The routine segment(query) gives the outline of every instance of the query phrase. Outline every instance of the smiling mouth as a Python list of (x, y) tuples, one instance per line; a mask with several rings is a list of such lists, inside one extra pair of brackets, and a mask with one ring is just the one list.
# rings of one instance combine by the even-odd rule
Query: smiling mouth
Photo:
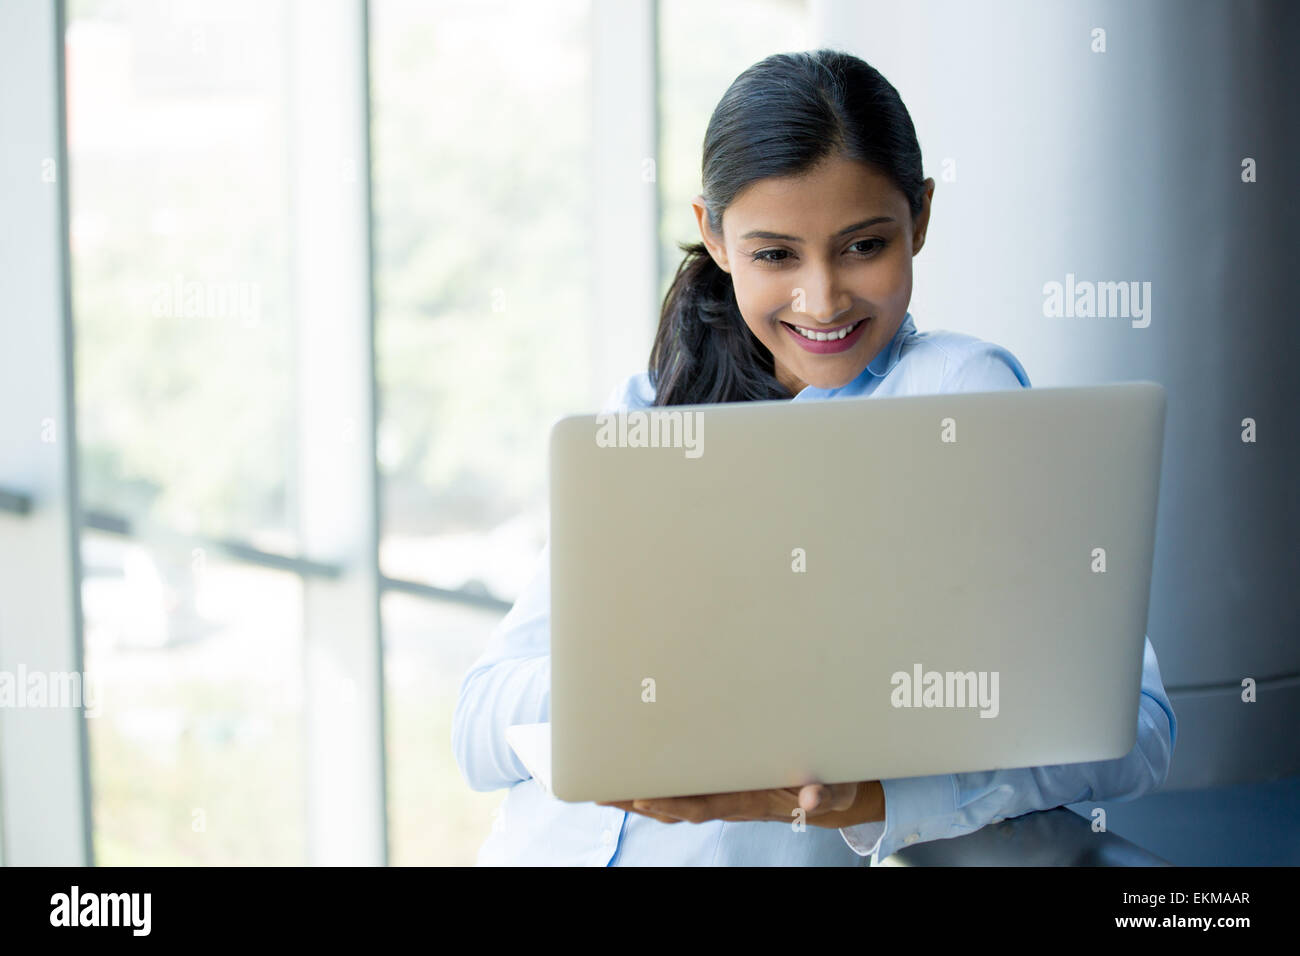
[(787, 322), (782, 321), (783, 325), (810, 341), (824, 342), (842, 340), (852, 333), (867, 320), (865, 319), (828, 330), (821, 330), (804, 328)]

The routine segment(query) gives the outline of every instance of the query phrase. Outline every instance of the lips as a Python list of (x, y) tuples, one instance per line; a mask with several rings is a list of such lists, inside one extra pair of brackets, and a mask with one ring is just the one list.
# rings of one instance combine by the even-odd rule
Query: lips
[(861, 337), (863, 331), (872, 320), (868, 318), (826, 329), (802, 327), (782, 321), (782, 325), (790, 336), (805, 350), (817, 354), (831, 354), (845, 351), (853, 346)]

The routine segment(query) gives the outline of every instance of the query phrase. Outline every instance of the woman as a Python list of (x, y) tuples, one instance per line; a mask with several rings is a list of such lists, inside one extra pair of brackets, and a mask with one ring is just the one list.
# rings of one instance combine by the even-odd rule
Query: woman
[[(921, 153), (909, 114), (892, 85), (864, 61), (840, 51), (773, 55), (749, 68), (728, 89), (711, 117), (704, 143), (702, 193), (692, 202), (703, 241), (690, 246), (667, 295), (647, 371), (630, 377), (606, 409), (781, 399), (800, 401), (1029, 387), (1029, 379), (1017, 358), (1001, 347), (955, 332), (917, 332), (908, 308), (912, 290), (912, 258), (924, 245), (935, 181), (923, 177)], [(1164, 783), (1176, 735), (1176, 723), (1149, 639), (1146, 643), (1136, 746), (1126, 757), (1108, 761), (601, 805), (562, 803), (544, 792), (505, 743), (506, 726), (549, 720), (549, 553), (544, 550), (532, 579), (462, 683), (453, 726), (453, 744), (461, 771), (474, 790), (511, 789), (478, 862), (538, 864), (860, 865), (878, 862), (909, 843), (957, 836), (1011, 816), (1081, 801), (1134, 799)], [(791, 825), (797, 808), (803, 808), (806, 829)]]

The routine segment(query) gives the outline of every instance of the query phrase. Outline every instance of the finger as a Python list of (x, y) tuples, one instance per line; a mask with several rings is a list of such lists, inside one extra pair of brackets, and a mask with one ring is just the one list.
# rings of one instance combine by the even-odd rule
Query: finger
[(810, 813), (824, 810), (823, 804), (828, 795), (827, 788), (820, 784), (810, 784), (800, 788), (798, 795), (798, 806), (805, 811)]
[(664, 823), (682, 822), (675, 818), (664, 816), (636, 806), (637, 801), (624, 801), (597, 802), (597, 805), (615, 807), (626, 812), (636, 813)]
[(725, 793), (717, 794), (663, 798), (647, 801), (638, 801), (639, 805), (666, 816), (689, 822), (699, 823), (715, 819), (725, 819), (731, 816), (753, 819), (754, 804), (751, 793)]
[(681, 819), (669, 816), (639, 807), (633, 806), (629, 811), (637, 814), (657, 821), (662, 823), (671, 824), (686, 822)]
[(678, 797), (674, 798), (661, 798), (635, 801), (634, 805), (637, 810), (675, 821), (697, 822), (700, 818), (702, 798), (690, 797)]
[(858, 795), (860, 783), (856, 782), (843, 783), (830, 785), (830, 797), (824, 805), (831, 811), (841, 811), (846, 810), (853, 806)]
[(633, 811), (632, 801), (611, 801), (609, 802), (597, 802), (597, 805), (614, 807), (624, 811)]
[(808, 784), (799, 791), (798, 805), (808, 813), (825, 813), (845, 810), (852, 806), (857, 795), (858, 784), (854, 782), (835, 784)]

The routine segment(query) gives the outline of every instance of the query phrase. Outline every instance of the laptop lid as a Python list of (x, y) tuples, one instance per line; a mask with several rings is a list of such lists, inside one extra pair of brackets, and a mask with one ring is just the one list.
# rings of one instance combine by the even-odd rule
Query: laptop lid
[(1135, 743), (1163, 435), (1164, 389), (1146, 382), (924, 396), (690, 406), (566, 417), (551, 434), (551, 786), (564, 801), (604, 801), (758, 789), (1109, 759), (1125, 755)]

